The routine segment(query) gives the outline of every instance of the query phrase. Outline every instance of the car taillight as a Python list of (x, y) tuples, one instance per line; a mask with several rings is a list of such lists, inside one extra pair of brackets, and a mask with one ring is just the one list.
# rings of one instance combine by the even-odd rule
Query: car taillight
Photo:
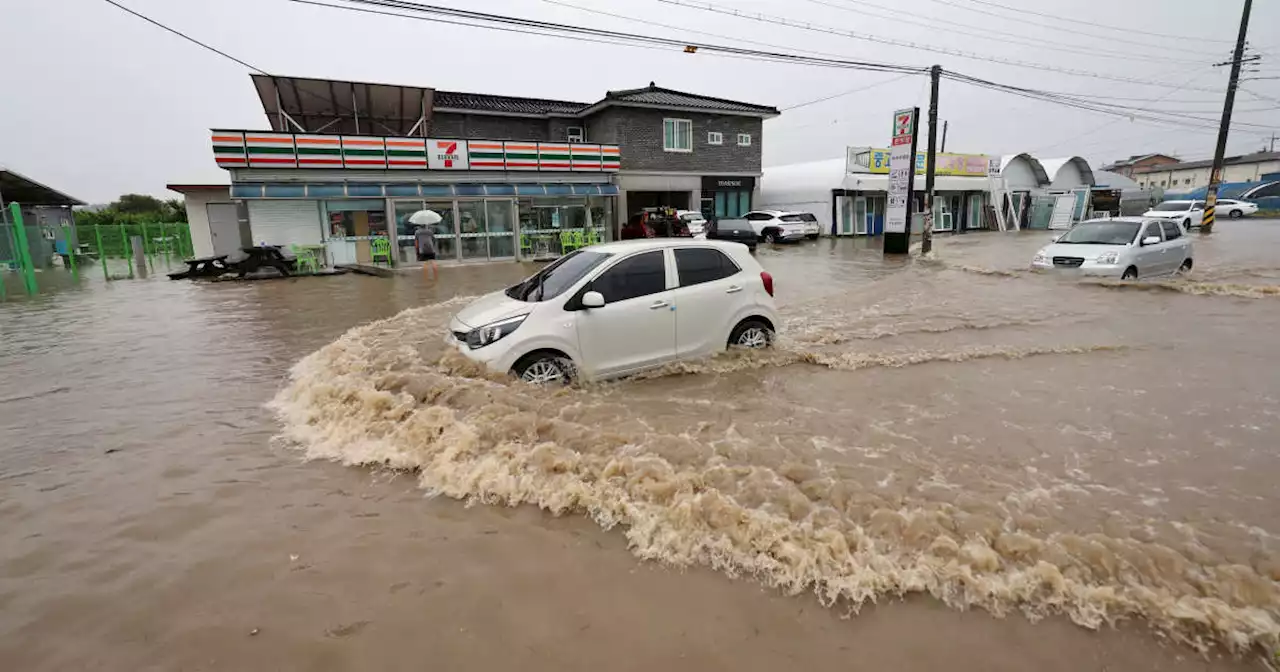
[(771, 297), (774, 296), (774, 289), (773, 278), (769, 273), (762, 271), (760, 274), (765, 290)]

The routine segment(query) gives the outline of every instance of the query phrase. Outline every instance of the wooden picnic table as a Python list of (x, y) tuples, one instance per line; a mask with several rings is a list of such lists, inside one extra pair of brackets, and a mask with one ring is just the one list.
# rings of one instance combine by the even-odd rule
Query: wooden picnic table
[(278, 245), (263, 245), (242, 248), (242, 255), (238, 255), (234, 261), (230, 261), (230, 254), (184, 260), (188, 267), (186, 271), (169, 274), (170, 279), (205, 278), (217, 277), (227, 273), (235, 273), (242, 278), (265, 267), (274, 268), (281, 276), (291, 276), (296, 259), (290, 255), (286, 255)]
[(184, 260), (188, 267), (186, 271), (168, 274), (169, 278), (175, 280), (202, 277), (216, 277), (233, 270), (227, 262), (228, 254), (215, 256), (189, 259)]

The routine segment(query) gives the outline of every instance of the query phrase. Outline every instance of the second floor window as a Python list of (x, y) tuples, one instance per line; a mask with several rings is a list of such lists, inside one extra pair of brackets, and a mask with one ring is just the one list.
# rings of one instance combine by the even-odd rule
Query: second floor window
[(707, 143), (710, 145), (723, 145), (723, 134), (720, 132), (708, 132), (707, 139)]
[(692, 121), (685, 119), (669, 119), (664, 119), (663, 136), (663, 145), (664, 151), (673, 152), (692, 152)]

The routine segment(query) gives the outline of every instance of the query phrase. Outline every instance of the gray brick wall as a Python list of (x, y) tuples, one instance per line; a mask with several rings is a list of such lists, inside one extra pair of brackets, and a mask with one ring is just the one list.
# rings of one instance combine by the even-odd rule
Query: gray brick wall
[[(563, 142), (567, 140), (567, 127), (585, 126), (587, 143), (618, 144), (622, 147), (622, 170), (681, 171), (711, 174), (740, 172), (757, 173), (761, 171), (762, 120), (758, 118), (631, 108), (610, 107), (584, 120), (559, 118), (543, 119), (435, 112), (428, 133), (431, 137), (457, 139), (521, 140)], [(693, 123), (693, 151), (688, 153), (663, 151), (663, 122), (665, 118), (690, 119)], [(708, 131), (723, 133), (723, 144), (718, 146), (707, 144)], [(745, 147), (736, 145), (739, 132), (752, 135), (752, 145)]]
[(528, 140), (541, 141), (563, 140), (563, 133), (555, 138), (549, 136), (548, 120), (544, 119), (434, 112), (432, 117), (429, 133), (431, 137), (454, 139)]
[[(620, 145), (622, 149), (622, 170), (684, 171), (709, 173), (742, 172), (761, 172), (761, 139), (763, 120), (758, 118), (616, 107), (607, 109), (587, 119), (587, 139), (591, 142)], [(667, 118), (689, 119), (693, 122), (693, 151), (688, 153), (663, 151), (663, 121)], [(740, 132), (752, 135), (751, 146), (743, 147), (737, 146), (737, 136)], [(723, 133), (723, 145), (707, 144), (708, 132)]]

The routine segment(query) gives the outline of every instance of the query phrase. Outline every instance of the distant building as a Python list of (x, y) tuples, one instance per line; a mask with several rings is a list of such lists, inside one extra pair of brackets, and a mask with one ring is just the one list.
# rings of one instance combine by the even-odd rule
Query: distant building
[[(1173, 191), (1187, 191), (1208, 185), (1213, 164), (1212, 160), (1160, 164), (1134, 170), (1131, 176), (1143, 188), (1155, 188)], [(1259, 152), (1225, 158), (1222, 179), (1223, 183), (1255, 182), (1263, 179), (1265, 175), (1280, 171), (1280, 152)]]
[(1115, 173), (1127, 177), (1132, 178), (1135, 172), (1164, 165), (1179, 163), (1179, 158), (1162, 154), (1145, 154), (1131, 156), (1127, 159), (1115, 162), (1102, 167), (1101, 170)]
[(38, 268), (49, 267), (55, 255), (65, 255), (75, 250), (78, 244), (74, 233), (72, 207), (84, 205), (82, 201), (0, 165), (0, 207), (6, 212), (0, 219), (0, 268), (16, 266), (18, 257), (15, 241), (8, 228), (14, 223), (10, 220), (9, 207), (11, 203), (19, 203), (26, 231), (26, 237), (33, 264)]

